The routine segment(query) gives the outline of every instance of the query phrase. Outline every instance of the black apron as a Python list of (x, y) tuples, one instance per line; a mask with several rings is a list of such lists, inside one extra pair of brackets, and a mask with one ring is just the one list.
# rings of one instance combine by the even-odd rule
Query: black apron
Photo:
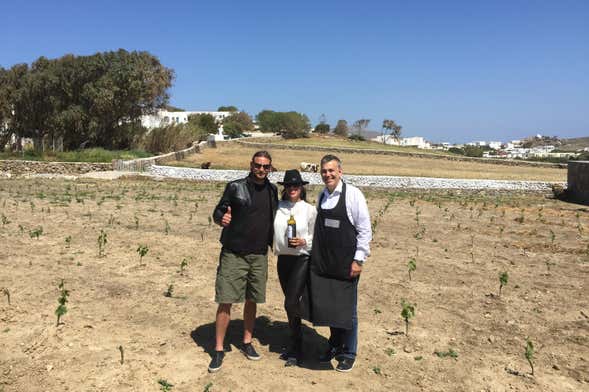
[(358, 278), (350, 279), (350, 269), (356, 251), (357, 239), (357, 231), (348, 218), (346, 207), (346, 184), (342, 183), (342, 190), (337, 205), (332, 209), (322, 209), (323, 193), (319, 201), (317, 218), (315, 224), (310, 269), (310, 278), (309, 318), (315, 326), (327, 326), (346, 329), (352, 329), (352, 319), (357, 293)]

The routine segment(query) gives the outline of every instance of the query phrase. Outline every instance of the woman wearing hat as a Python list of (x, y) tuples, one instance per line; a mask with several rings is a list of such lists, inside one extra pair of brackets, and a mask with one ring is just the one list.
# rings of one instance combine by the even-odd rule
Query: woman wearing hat
[[(304, 186), (309, 183), (303, 180), (298, 170), (286, 170), (283, 182), (278, 182), (279, 186), (283, 184), (282, 199), (279, 203), (274, 222), (274, 252), (278, 257), (277, 267), (279, 279), (285, 298), (284, 304), (288, 319), (291, 337), (290, 343), (286, 352), (281, 355), (282, 359), (286, 360), (285, 366), (292, 366), (297, 364), (301, 357), (302, 345), (302, 339), (301, 316), (302, 312), (300, 300), (306, 287), (313, 234), (317, 211), (314, 206), (306, 202), (306, 192)], [(296, 223), (296, 233), (292, 233), (292, 225), (289, 229), (289, 219), (292, 223), (292, 217)]]

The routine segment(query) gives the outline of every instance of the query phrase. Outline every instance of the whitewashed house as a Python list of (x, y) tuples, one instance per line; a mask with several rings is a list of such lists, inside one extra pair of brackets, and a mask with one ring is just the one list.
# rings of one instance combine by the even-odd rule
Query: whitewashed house
[[(431, 144), (422, 137), (414, 137), (402, 138), (396, 139), (390, 135), (384, 135), (385, 144), (392, 145), (405, 146), (410, 147), (408, 146), (424, 149), (431, 149)], [(380, 135), (370, 140), (380, 143), (383, 143), (383, 136)]]
[(224, 119), (232, 114), (232, 112), (206, 111), (177, 111), (173, 112), (162, 110), (160, 110), (154, 114), (141, 116), (141, 124), (148, 129), (151, 129), (169, 125), (187, 123), (189, 115), (204, 114), (209, 114), (213, 116), (218, 123), (222, 123), (223, 119)]

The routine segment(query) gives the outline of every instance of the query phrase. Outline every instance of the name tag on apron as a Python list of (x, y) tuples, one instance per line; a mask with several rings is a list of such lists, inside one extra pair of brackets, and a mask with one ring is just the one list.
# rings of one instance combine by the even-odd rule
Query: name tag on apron
[(327, 228), (328, 227), (339, 229), (340, 225), (340, 220), (336, 220), (327, 218), (324, 220), (324, 224)]

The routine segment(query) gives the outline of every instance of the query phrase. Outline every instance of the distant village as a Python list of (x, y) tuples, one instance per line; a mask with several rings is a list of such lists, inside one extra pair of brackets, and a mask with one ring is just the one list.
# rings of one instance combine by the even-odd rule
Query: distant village
[(390, 145), (413, 147), (424, 149), (452, 151), (452, 149), (463, 149), (468, 146), (482, 149), (482, 156), (488, 158), (523, 159), (568, 158), (577, 158), (581, 153), (589, 151), (589, 147), (586, 147), (579, 151), (559, 151), (558, 147), (561, 143), (559, 139), (555, 137), (547, 137), (539, 134), (533, 137), (520, 140), (512, 140), (507, 142), (495, 141), (477, 141), (461, 144), (453, 144), (445, 142), (441, 143), (432, 143), (421, 137), (394, 138), (389, 135), (380, 135), (371, 139), (373, 141)]

